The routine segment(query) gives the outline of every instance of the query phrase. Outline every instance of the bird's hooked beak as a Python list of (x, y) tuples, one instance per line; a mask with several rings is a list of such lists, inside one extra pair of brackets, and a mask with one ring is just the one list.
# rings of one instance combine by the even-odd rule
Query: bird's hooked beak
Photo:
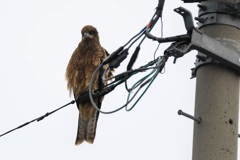
[(88, 38), (92, 38), (92, 36), (88, 33), (83, 33), (82, 38), (84, 39), (90, 37)]

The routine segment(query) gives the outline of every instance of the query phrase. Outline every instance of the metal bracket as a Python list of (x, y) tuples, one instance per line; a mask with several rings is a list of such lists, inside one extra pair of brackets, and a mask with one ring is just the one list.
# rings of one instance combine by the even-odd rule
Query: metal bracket
[(170, 49), (173, 51), (168, 50), (168, 52), (170, 52), (174, 53), (174, 55), (178, 54), (181, 56), (195, 49), (202, 53), (203, 53), (208, 56), (219, 62), (219, 63), (229, 67), (236, 71), (236, 72), (240, 74), (240, 50), (237, 48), (233, 46), (224, 43), (208, 36), (202, 33), (200, 30), (194, 29), (192, 32), (192, 37), (191, 41), (187, 46), (185, 42), (182, 47), (174, 47)]
[(230, 14), (228, 15), (239, 16), (240, 14), (240, 2), (236, 3), (224, 2), (206, 1), (207, 2), (203, 2), (199, 5), (197, 6), (200, 8), (199, 11), (199, 16), (201, 16), (205, 14), (213, 13)]
[(185, 2), (183, 3), (193, 3), (198, 2), (205, 1), (207, 0), (181, 0)]
[(177, 7), (179, 8), (174, 9), (174, 11), (181, 15), (183, 17), (186, 30), (187, 30), (187, 34), (175, 36), (173, 37), (160, 38), (152, 36), (150, 36), (147, 34), (145, 35), (149, 38), (157, 41), (160, 43), (170, 42), (177, 41), (175, 42), (184, 41), (189, 41), (191, 36), (191, 31), (195, 28), (193, 22), (192, 15), (190, 11), (182, 7)]
[(198, 26), (198, 28), (201, 28), (207, 25), (219, 24), (228, 25), (235, 27), (239, 29), (240, 29), (240, 19), (231, 15), (223, 14), (213, 13), (208, 14), (203, 15), (199, 18), (196, 18), (194, 19), (199, 21)]
[(182, 7), (177, 7), (179, 8), (174, 9), (174, 11), (181, 15), (183, 16), (181, 17), (183, 17), (186, 30), (189, 32), (193, 29), (194, 29), (194, 27), (192, 15), (190, 11)]
[(195, 18), (195, 20), (199, 21), (199, 28), (203, 27), (207, 25), (218, 24), (229, 25), (237, 28), (240, 29), (240, 2), (238, 3), (220, 2), (206, 1), (208, 2), (203, 2), (197, 6), (201, 9), (199, 9), (199, 17)]
[(197, 69), (202, 66), (208, 64), (215, 64), (219, 65), (220, 63), (220, 62), (214, 59), (203, 54), (200, 53), (196, 56), (197, 58), (194, 64), (195, 64), (195, 68), (190, 69), (192, 70), (192, 75), (191, 79), (196, 77)]

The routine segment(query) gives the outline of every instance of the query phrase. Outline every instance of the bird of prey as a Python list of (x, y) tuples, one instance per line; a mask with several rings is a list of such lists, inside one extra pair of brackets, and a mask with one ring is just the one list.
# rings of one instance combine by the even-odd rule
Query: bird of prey
[[(100, 44), (98, 32), (96, 28), (90, 25), (88, 25), (83, 27), (81, 31), (82, 39), (73, 53), (67, 67), (66, 72), (67, 87), (71, 94), (73, 92), (75, 99), (80, 95), (88, 91), (91, 77), (93, 73), (101, 63), (105, 59), (106, 59), (109, 54)], [(90, 101), (82, 103), (77, 102), (77, 106), (79, 111), (79, 115), (77, 135), (75, 144), (77, 145), (81, 144), (84, 140), (91, 144), (94, 142), (96, 131), (97, 122), (99, 113), (93, 106)], [(101, 77), (98, 73), (93, 81), (93, 85), (92, 90), (96, 90), (100, 87)], [(107, 72), (106, 71), (107, 66), (103, 67), (103, 71), (104, 69), (106, 78), (111, 77), (113, 72), (113, 68)], [(99, 98), (94, 98), (94, 101), (98, 106), (100, 108), (103, 97)], [(104, 86), (107, 82), (102, 81)]]

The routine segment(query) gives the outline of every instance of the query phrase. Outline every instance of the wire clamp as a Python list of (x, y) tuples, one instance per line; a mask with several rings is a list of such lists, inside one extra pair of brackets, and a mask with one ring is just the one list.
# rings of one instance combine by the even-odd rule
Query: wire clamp
[(180, 50), (183, 50), (188, 46), (189, 42), (187, 41), (179, 41), (181, 42), (176, 42), (171, 44), (170, 47), (167, 48), (164, 53), (165, 56), (169, 57), (173, 56), (174, 58), (173, 64), (174, 63), (175, 65), (177, 58), (179, 58), (185, 55), (185, 53), (184, 52), (180, 52)]

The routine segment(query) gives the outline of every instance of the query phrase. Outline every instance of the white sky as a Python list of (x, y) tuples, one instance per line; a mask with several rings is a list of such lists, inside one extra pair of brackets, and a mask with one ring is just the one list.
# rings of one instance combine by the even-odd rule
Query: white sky
[[(0, 68), (1, 78), (0, 89), (0, 134), (53, 110), (71, 101), (66, 87), (65, 70), (72, 53), (81, 39), (80, 29), (87, 24), (93, 25), (99, 30), (101, 44), (111, 53), (126, 42), (146, 25), (152, 16), (158, 0), (151, 1), (127, 0), (116, 1), (104, 0), (99, 1), (95, 0), (43, 0), (39, 1), (25, 0), (1, 0), (0, 5)], [(76, 105), (71, 105), (39, 122), (34, 123), (0, 138), (0, 160), (7, 160), (21, 159), (28, 160), (44, 160), (56, 159), (60, 160), (73, 159), (95, 160), (96, 159), (114, 160), (131, 159), (162, 159), (191, 160), (192, 151), (193, 121), (177, 115), (179, 108), (192, 115), (194, 111), (195, 85), (195, 79), (190, 80), (191, 70), (194, 66), (196, 52), (192, 52), (178, 60), (175, 65), (170, 58), (167, 64), (165, 73), (159, 75), (145, 95), (134, 109), (130, 113), (123, 110), (117, 113), (109, 115), (101, 114), (98, 123), (96, 139), (93, 145), (85, 143), (79, 146), (74, 145), (77, 127), (78, 111)], [(166, 1), (163, 14), (164, 36), (172, 36), (186, 33), (182, 17), (173, 11), (173, 9), (182, 6), (193, 12), (193, 16), (197, 16), (197, 9), (196, 4), (185, 4), (180, 0)], [(123, 85), (118, 89), (105, 97), (102, 107), (105, 111), (119, 107), (125, 103), (127, 96)], [(137, 65), (143, 65), (152, 59), (158, 43), (147, 39), (142, 46)], [(153, 30), (153, 34), (160, 35), (160, 21)], [(161, 55), (169, 44), (161, 45), (157, 55)], [(129, 59), (118, 68), (117, 73), (124, 71)]]

